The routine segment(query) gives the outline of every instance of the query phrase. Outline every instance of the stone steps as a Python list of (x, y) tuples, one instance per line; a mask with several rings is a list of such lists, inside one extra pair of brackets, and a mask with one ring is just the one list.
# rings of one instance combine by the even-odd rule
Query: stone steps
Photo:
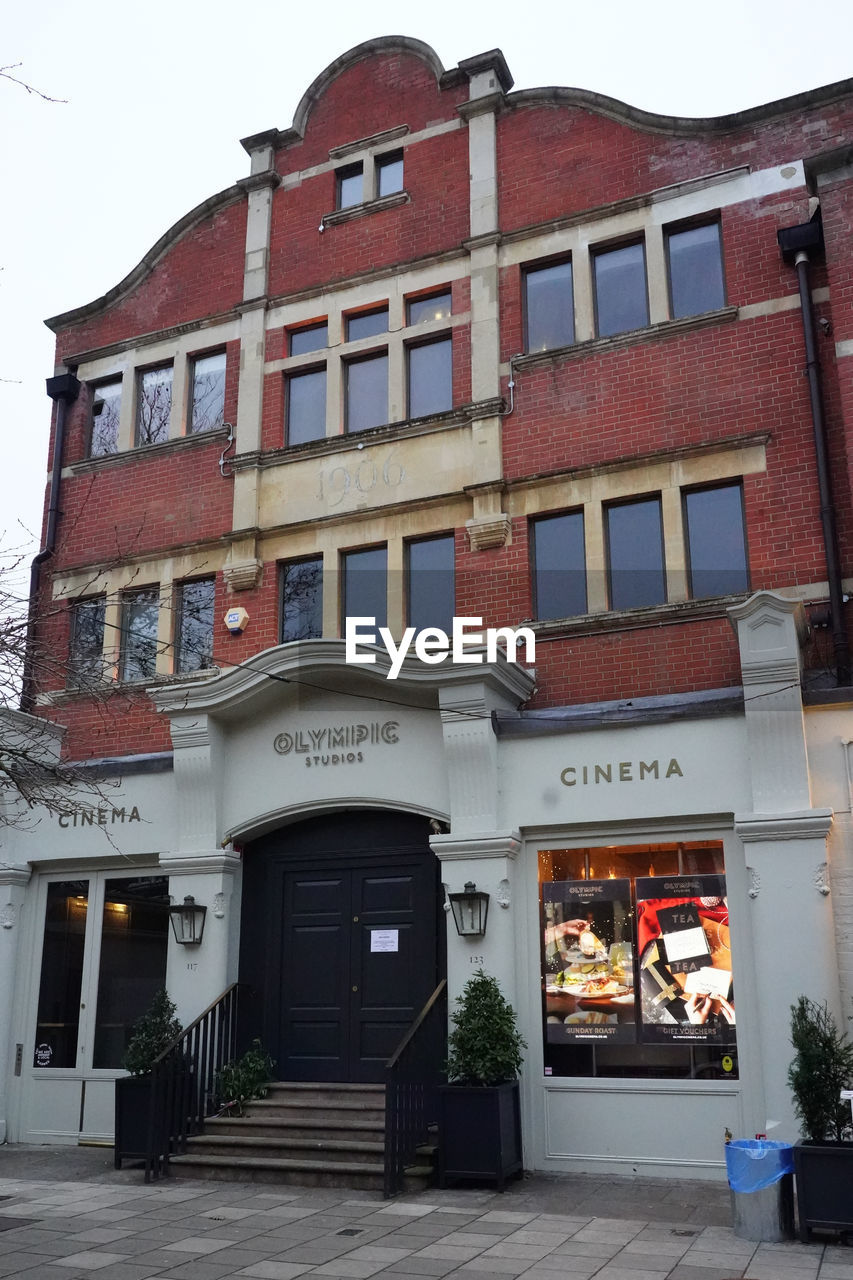
[[(208, 1119), (203, 1133), (189, 1139), (185, 1153), (170, 1158), (170, 1170), (174, 1175), (210, 1180), (229, 1180), (358, 1189), (382, 1190), (384, 1181), (384, 1086), (272, 1081), (265, 1097), (246, 1104), (244, 1116), (228, 1114)], [(417, 1164), (406, 1172), (405, 1191), (423, 1190), (434, 1180), (433, 1149), (425, 1148), (419, 1155)]]

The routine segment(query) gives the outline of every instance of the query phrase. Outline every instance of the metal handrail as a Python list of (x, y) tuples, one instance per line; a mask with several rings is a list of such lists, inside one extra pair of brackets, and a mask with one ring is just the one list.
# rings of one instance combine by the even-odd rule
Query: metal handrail
[(447, 1017), (446, 991), (447, 983), (444, 978), (435, 989), (407, 1031), (385, 1067), (385, 1127), (384, 1198), (390, 1198), (403, 1188), (405, 1169), (413, 1161), (418, 1147), (427, 1140), (430, 1127), (437, 1119), (437, 1087), (440, 1081), (446, 1049)]
[(238, 983), (232, 983), (155, 1060), (152, 1071), (145, 1164), (145, 1182), (166, 1174), (170, 1157), (184, 1150), (188, 1137), (200, 1131), (205, 1117), (218, 1110), (217, 1075), (224, 1065), (235, 1057), (237, 1036), (237, 1009)]

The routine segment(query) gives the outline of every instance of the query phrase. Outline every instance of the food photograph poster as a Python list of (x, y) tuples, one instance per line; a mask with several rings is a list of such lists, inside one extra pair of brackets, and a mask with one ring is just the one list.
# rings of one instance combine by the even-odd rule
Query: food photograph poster
[(733, 1044), (735, 1040), (735, 1012), (725, 877), (721, 875), (677, 875), (636, 878), (637, 948), (639, 961), (640, 1039), (646, 1043), (699, 1042)]
[(543, 888), (545, 1019), (546, 1042), (557, 1045), (604, 1040), (617, 1043), (635, 1043), (636, 1037), (634, 982), (633, 918), (630, 879), (606, 879), (544, 883)]

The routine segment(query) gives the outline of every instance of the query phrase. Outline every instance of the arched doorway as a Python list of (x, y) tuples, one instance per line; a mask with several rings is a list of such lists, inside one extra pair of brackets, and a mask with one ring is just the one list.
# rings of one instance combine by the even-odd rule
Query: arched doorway
[(258, 1035), (276, 1062), (279, 1079), (381, 1082), (384, 1065), (437, 983), (445, 953), (438, 864), (428, 845), (429, 821), (421, 816), (381, 811), (337, 811), (279, 829), (245, 846), (241, 927), (240, 969), (243, 1034), (247, 1040)]

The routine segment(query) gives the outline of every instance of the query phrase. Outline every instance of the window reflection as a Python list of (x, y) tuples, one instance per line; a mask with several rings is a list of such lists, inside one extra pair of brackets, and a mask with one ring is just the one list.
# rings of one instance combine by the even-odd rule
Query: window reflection
[(94, 1068), (116, 1068), (121, 1067), (133, 1025), (149, 1006), (155, 994), (165, 984), (168, 935), (168, 877), (119, 878), (106, 880), (102, 923), (97, 1010), (93, 1062)]

